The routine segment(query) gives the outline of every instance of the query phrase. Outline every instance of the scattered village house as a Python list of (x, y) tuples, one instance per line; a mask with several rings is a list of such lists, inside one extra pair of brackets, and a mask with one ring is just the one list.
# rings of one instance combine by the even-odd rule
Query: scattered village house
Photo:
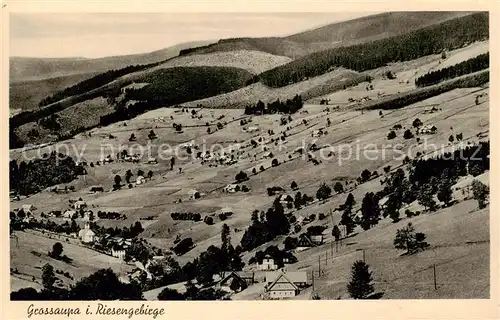
[(241, 291), (245, 289), (249, 286), (255, 283), (255, 275), (253, 272), (251, 273), (239, 271), (226, 271), (221, 273), (218, 275), (214, 276), (215, 280), (219, 279), (216, 286), (221, 289), (223, 289), (226, 291), (232, 291), (237, 292)]
[(111, 252), (111, 254), (112, 256), (120, 259), (123, 260), (125, 259), (125, 253), (126, 255), (125, 249), (123, 246), (116, 244), (112, 247)]
[(223, 192), (232, 193), (236, 192), (236, 190), (237, 184), (229, 184), (223, 188)]
[(308, 236), (304, 234), (303, 236), (302, 234), (295, 250), (296, 251), (298, 252), (303, 251), (315, 246), (315, 245)]
[(73, 208), (77, 210), (80, 209), (81, 209), (87, 206), (86, 202), (82, 200), (79, 200), (77, 201), (73, 204)]
[(199, 190), (198, 192), (196, 189), (192, 189), (188, 192), (189, 198), (190, 200), (194, 200), (200, 198), (201, 194), (200, 196)]
[(72, 210), (66, 210), (63, 214), (63, 218), (68, 219), (72, 219), (72, 218), (76, 213), (76, 211)]
[(93, 193), (100, 192), (104, 192), (104, 188), (101, 186), (93, 186), (90, 188), (90, 192)]
[(300, 288), (307, 286), (307, 274), (305, 271), (289, 272), (278, 271), (276, 272), (266, 272), (266, 291), (269, 292), (270, 298), (275, 299), (279, 299), (288, 298), (296, 296), (300, 292)]
[(321, 245), (323, 242), (323, 235), (321, 234), (319, 235), (311, 235), (310, 238), (311, 242), (316, 245)]
[(254, 126), (250, 126), (252, 127), (245, 128), (244, 127), (242, 131), (245, 132), (250, 133), (259, 131), (259, 128)]
[(279, 267), (274, 263), (274, 259), (273, 259), (268, 255), (266, 255), (262, 261), (262, 263), (259, 263), (257, 267), (259, 271), (260, 270), (275, 270)]
[(93, 243), (95, 240), (96, 234), (90, 228), (90, 226), (87, 222), (85, 225), (85, 228), (80, 230), (78, 235), (82, 243)]
[(25, 214), (31, 214), (38, 209), (33, 205), (31, 204), (24, 204), (23, 206), (22, 204), (22, 209)]
[(423, 127), (419, 129), (419, 133), (422, 134), (435, 134), (437, 132), (437, 128), (435, 126), (425, 125)]
[(136, 185), (140, 185), (145, 183), (145, 178), (142, 176), (138, 176), (136, 179)]

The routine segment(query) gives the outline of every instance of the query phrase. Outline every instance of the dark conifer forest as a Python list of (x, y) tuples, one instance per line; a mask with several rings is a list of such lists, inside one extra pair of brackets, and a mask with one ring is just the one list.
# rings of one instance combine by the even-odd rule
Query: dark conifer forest
[(260, 74), (260, 79), (267, 85), (273, 87), (281, 87), (323, 74), (335, 68), (342, 67), (357, 71), (365, 71), (381, 67), (393, 62), (413, 60), (425, 56), (435, 54), (441, 54), (443, 50), (453, 50), (476, 41), (486, 40), (489, 36), (489, 25), (488, 12), (478, 13), (459, 18), (411, 32), (407, 34), (353, 46), (330, 49), (308, 55)]
[(432, 71), (428, 73), (423, 76), (416, 79), (415, 84), (419, 87), (427, 86), (431, 85), (436, 84), (444, 80), (450, 79), (471, 73), (489, 68), (489, 53), (486, 53), (462, 62), (458, 64), (445, 68), (436, 71)]

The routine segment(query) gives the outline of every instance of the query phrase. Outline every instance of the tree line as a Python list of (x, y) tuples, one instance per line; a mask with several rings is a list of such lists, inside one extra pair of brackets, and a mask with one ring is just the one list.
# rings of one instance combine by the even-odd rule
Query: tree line
[[(144, 77), (141, 81), (149, 83), (147, 86), (135, 89), (127, 89), (125, 92), (125, 97), (123, 101), (117, 104), (113, 113), (100, 117), (100, 125), (107, 125), (116, 122), (130, 119), (148, 111), (163, 107), (175, 105), (188, 101), (192, 101), (233, 91), (245, 86), (246, 81), (251, 77), (250, 73), (243, 69), (228, 67), (175, 67), (156, 71)], [(134, 101), (128, 105), (128, 101)]]
[(287, 216), (285, 215), (284, 208), (280, 201), (280, 197), (277, 197), (270, 208), (265, 212), (261, 212), (259, 217), (258, 211), (253, 211), (251, 218), (251, 225), (246, 230), (241, 240), (241, 248), (245, 251), (249, 251), (259, 246), (272, 240), (279, 235), (287, 235), (290, 229), (290, 223)]
[(446, 68), (441, 69), (436, 71), (432, 71), (416, 79), (415, 83), (417, 87), (422, 87), (431, 85), (436, 84), (444, 80), (455, 78), (463, 75), (472, 73), (489, 68), (489, 53), (486, 53)]
[(303, 107), (303, 103), (302, 99), (300, 95), (296, 95), (291, 99), (287, 99), (285, 102), (278, 99), (277, 100), (266, 105), (261, 101), (259, 100), (255, 106), (246, 106), (245, 109), (244, 114), (249, 115), (256, 115), (269, 114), (282, 113), (291, 114), (295, 113)]
[(405, 34), (363, 44), (324, 50), (302, 57), (282, 66), (266, 71), (260, 75), (260, 79), (267, 85), (273, 87), (280, 87), (305, 80), (309, 77), (319, 76), (337, 67), (343, 67), (360, 72), (386, 66), (389, 62), (408, 61), (421, 57), (434, 54), (439, 54), (444, 50), (451, 50), (460, 48), (475, 41), (481, 41), (489, 38), (489, 24), (488, 13), (478, 13), (451, 20), (435, 25), (427, 27)]
[(42, 158), (38, 158), (28, 162), (22, 161), (18, 164), (16, 160), (11, 160), (9, 164), (10, 168), (10, 190), (14, 190), (21, 195), (27, 195), (36, 193), (46, 188), (54, 185), (68, 183), (74, 180), (77, 176), (85, 173), (85, 169), (81, 166), (77, 166), (75, 162), (71, 157), (60, 153), (58, 155), (55, 151), (48, 154), (44, 154)]
[(489, 72), (487, 71), (479, 72), (459, 79), (451, 80), (449, 82), (423, 88), (419, 88), (407, 93), (402, 93), (375, 103), (365, 108), (370, 109), (387, 109), (385, 110), (402, 108), (417, 102), (434, 97), (457, 88), (468, 88), (479, 87), (489, 82)]
[[(400, 168), (381, 181), (384, 188), (376, 193), (370, 192), (365, 194), (360, 208), (361, 216), (355, 216), (352, 211), (356, 202), (353, 196), (349, 194), (344, 204), (339, 207), (338, 211), (343, 211), (340, 224), (345, 226), (347, 235), (351, 234), (357, 225), (361, 226), (363, 230), (367, 230), (378, 224), (381, 218), (389, 217), (395, 222), (400, 220), (400, 210), (404, 204), (409, 204), (416, 201), (428, 211), (433, 212), (439, 208), (434, 198), (434, 194), (447, 207), (453, 202), (453, 192), (452, 187), (460, 177), (469, 174), (475, 177), (489, 170), (489, 141), (479, 143), (453, 152), (449, 152), (435, 158), (425, 159), (416, 159), (411, 162), (408, 175), (406, 178), (404, 170)], [(489, 191), (488, 187), (478, 182), (472, 184), (474, 197), (478, 202), (480, 209), (484, 208)], [(341, 236), (337, 226), (332, 232), (336, 239)], [(404, 213), (409, 217), (420, 214), (408, 210)], [(385, 197), (388, 198), (382, 207), (378, 202)]]

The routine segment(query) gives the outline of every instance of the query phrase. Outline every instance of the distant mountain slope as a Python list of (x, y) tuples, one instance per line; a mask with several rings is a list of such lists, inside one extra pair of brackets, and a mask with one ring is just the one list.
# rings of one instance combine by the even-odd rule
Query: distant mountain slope
[(234, 67), (244, 69), (254, 74), (258, 74), (291, 61), (290, 57), (279, 56), (259, 51), (239, 50), (234, 51), (184, 56), (169, 60), (165, 63), (158, 66), (152, 69), (160, 69), (181, 66), (223, 66)]
[(389, 12), (336, 23), (312, 30), (285, 37), (251, 38), (239, 38), (223, 39), (216, 43), (201, 47), (181, 51), (181, 55), (218, 52), (223, 51), (246, 50), (253, 50), (262, 51), (276, 55), (287, 56), (294, 59), (317, 51), (380, 39), (403, 34), (424, 27), (436, 24), (473, 13), (471, 12)]
[(37, 58), (15, 57), (10, 57), (10, 82), (30, 81), (86, 73), (101, 72), (113, 69), (119, 69), (131, 65), (144, 64), (148, 64), (165, 60), (178, 55), (180, 51), (184, 49), (211, 43), (214, 41), (199, 41), (197, 42), (191, 42), (183, 43), (163, 49), (147, 53), (91, 59), (79, 58)]
[(9, 107), (12, 111), (13, 109), (26, 110), (36, 108), (41, 100), (67, 87), (69, 87), (96, 75), (96, 73), (81, 73), (83, 74), (78, 74), (35, 81), (16, 82), (11, 84), (9, 90)]

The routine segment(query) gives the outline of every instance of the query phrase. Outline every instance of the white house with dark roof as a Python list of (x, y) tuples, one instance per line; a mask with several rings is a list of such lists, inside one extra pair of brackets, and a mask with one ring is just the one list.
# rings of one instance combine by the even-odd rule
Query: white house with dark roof
[(37, 210), (37, 208), (32, 204), (24, 204), (23, 206), (22, 204), (22, 209), (26, 214), (30, 214)]
[(300, 288), (307, 286), (307, 273), (304, 271), (289, 272), (280, 271), (276, 272), (270, 272), (266, 273), (266, 291), (269, 292), (270, 299), (281, 299), (294, 297), (300, 292)]

